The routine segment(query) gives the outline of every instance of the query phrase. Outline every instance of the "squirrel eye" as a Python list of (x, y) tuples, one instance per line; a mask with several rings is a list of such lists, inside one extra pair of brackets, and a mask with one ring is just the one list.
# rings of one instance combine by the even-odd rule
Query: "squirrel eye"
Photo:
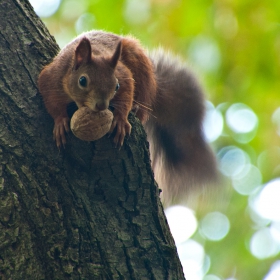
[(120, 86), (120, 84), (118, 82), (115, 89), (115, 93), (116, 92), (119, 90)]
[(87, 80), (85, 76), (81, 76), (79, 79), (79, 82), (80, 86), (85, 87), (87, 86)]

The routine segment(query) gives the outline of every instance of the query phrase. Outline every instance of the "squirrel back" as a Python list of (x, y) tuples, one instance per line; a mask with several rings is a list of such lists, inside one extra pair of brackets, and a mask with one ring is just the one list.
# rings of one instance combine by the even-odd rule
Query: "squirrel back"
[(205, 112), (205, 101), (202, 89), (194, 75), (185, 64), (183, 64), (181, 59), (161, 49), (157, 49), (149, 53), (149, 57), (153, 63), (157, 84), (156, 100), (153, 104), (152, 108), (155, 118), (150, 117), (144, 126), (147, 133), (150, 149), (152, 165), (155, 175), (156, 180), (162, 190), (162, 199), (166, 205), (172, 203), (197, 188), (201, 189), (201, 186), (205, 186), (217, 180), (217, 176), (216, 159), (209, 145), (205, 140), (202, 128), (202, 124)]

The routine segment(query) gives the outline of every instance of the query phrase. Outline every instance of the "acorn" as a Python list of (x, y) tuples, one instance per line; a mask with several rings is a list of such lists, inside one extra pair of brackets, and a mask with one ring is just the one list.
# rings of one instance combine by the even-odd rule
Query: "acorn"
[(86, 141), (94, 141), (102, 137), (109, 132), (113, 119), (113, 113), (107, 109), (102, 111), (96, 112), (92, 111), (89, 107), (80, 107), (73, 115), (70, 124), (71, 129), (74, 135), (80, 139)]

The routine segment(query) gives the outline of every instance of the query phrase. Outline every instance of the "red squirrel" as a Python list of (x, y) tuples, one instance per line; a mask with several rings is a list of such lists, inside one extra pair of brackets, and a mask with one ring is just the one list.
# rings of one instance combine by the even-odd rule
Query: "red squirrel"
[(45, 66), (39, 76), (38, 85), (47, 110), (54, 120), (54, 128), (53, 133), (56, 144), (59, 148), (66, 143), (65, 132), (69, 132), (69, 118), (67, 112), (67, 105), (74, 101), (78, 107), (86, 106), (95, 111), (100, 111), (112, 106), (114, 119), (109, 133), (115, 131), (114, 142), (121, 146), (126, 135), (130, 135), (131, 127), (127, 118), (134, 105), (139, 107), (136, 113), (146, 130), (150, 144), (151, 159), (156, 179), (163, 190), (163, 196), (170, 201), (172, 197), (180, 194), (186, 184), (188, 187), (204, 184), (211, 180), (215, 179), (217, 174), (215, 158), (203, 135), (202, 124), (205, 109), (203, 92), (196, 78), (184, 64), (177, 58), (161, 50), (148, 53), (135, 38), (128, 36), (122, 36), (102, 31), (91, 31), (82, 34), (65, 46), (49, 65)]

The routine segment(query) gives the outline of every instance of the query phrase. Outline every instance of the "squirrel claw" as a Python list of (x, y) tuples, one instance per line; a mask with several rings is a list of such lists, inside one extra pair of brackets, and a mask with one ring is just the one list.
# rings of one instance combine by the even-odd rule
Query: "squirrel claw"
[(116, 145), (116, 149), (118, 146), (120, 149), (124, 142), (124, 139), (126, 135), (130, 135), (131, 131), (131, 127), (130, 123), (126, 120), (123, 120), (119, 118), (114, 117), (109, 133), (109, 136), (115, 130), (116, 130), (115, 135), (113, 140)]
[(53, 131), (53, 139), (54, 139), (59, 150), (61, 150), (60, 149), (62, 145), (65, 150), (66, 143), (66, 140), (65, 131), (67, 134), (70, 130), (69, 125), (69, 118), (67, 117), (63, 117), (65, 118), (60, 118), (55, 120), (55, 123)]

